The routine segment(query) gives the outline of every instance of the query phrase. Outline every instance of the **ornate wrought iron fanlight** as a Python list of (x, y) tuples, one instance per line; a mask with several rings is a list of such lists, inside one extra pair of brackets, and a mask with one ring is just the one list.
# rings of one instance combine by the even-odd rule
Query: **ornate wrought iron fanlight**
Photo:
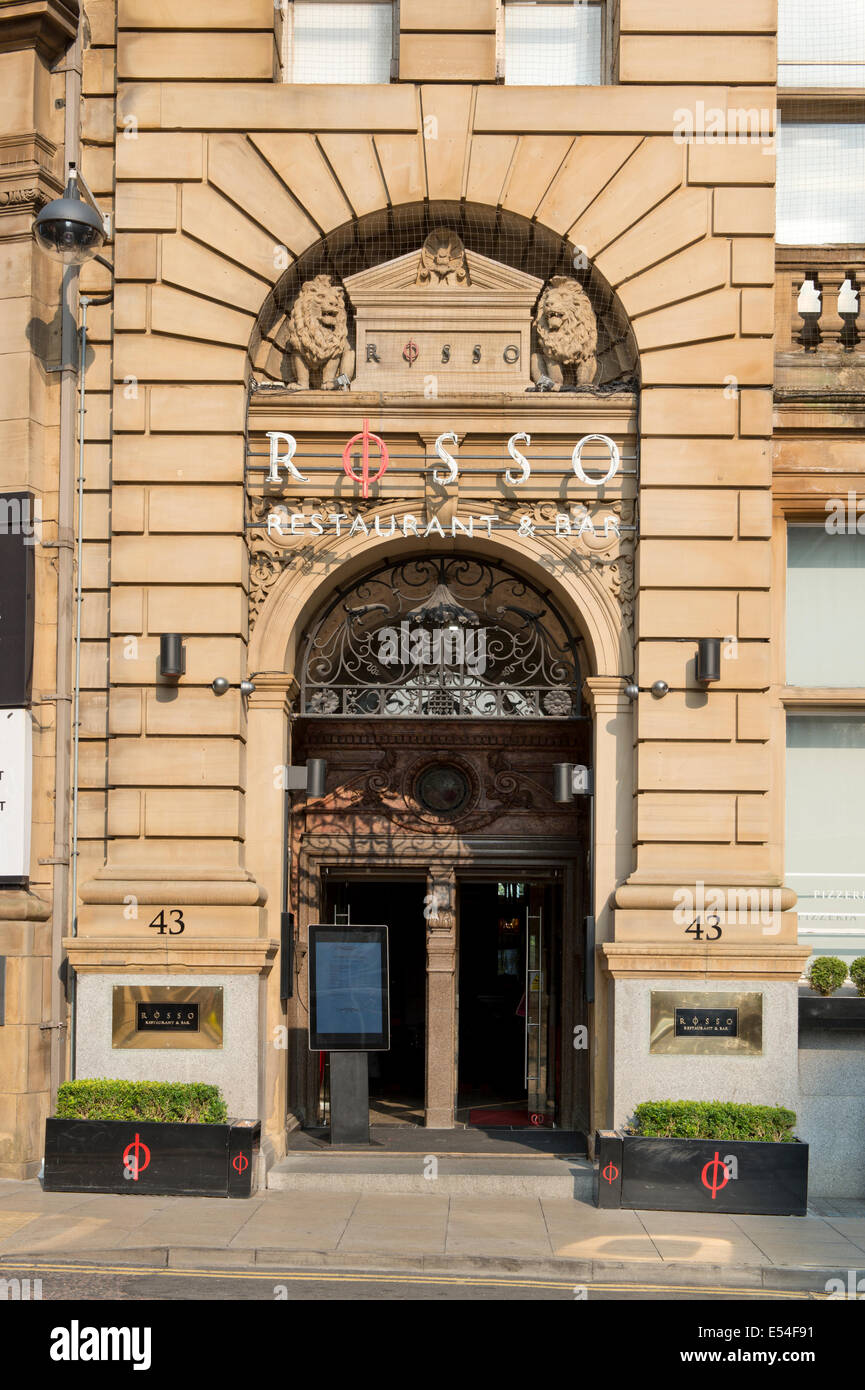
[(574, 718), (581, 716), (578, 643), (550, 598), (521, 576), (487, 560), (450, 555), (413, 559), (385, 566), (359, 580), (354, 587), (337, 595), (311, 628), (306, 641), (301, 673), (301, 713), (317, 717)]

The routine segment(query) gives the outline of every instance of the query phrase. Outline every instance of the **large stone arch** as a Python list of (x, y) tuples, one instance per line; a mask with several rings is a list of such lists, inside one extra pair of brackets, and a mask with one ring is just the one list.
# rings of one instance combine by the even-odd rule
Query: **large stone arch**
[[(585, 252), (592, 269), (604, 279), (631, 319), (644, 384), (679, 385), (688, 379), (688, 343), (739, 337), (738, 324), (716, 296), (729, 282), (730, 233), (753, 233), (749, 224), (714, 222), (710, 180), (701, 165), (688, 166), (688, 145), (675, 137), (674, 109), (648, 134), (634, 134), (616, 112), (599, 121), (581, 116), (579, 133), (566, 103), (550, 108), (538, 130), (518, 127), (513, 94), (437, 86), (419, 88), (420, 101), (407, 86), (376, 91), (374, 103), (359, 99), (357, 118), (367, 129), (347, 135), (322, 93), (275, 88), (261, 102), (238, 92), (235, 116), (206, 131), (204, 178), (198, 182), (163, 159), (159, 177), (181, 179), (178, 223), (163, 237), (162, 282), (224, 306), (217, 334), (195, 334), (192, 325), (179, 324), (174, 303), (153, 330), (182, 341), (192, 335), (208, 339), (217, 379), (243, 381), (249, 364), (235, 357), (232, 370), (229, 349), (247, 348), (254, 319), (296, 261), (337, 230), (370, 217), (388, 218), (411, 203), (486, 207), (498, 218), (511, 217)], [(192, 124), (169, 100), (142, 112), (134, 85), (119, 95), (119, 118), (134, 115), (145, 147), (149, 130), (181, 132)], [(140, 174), (126, 147), (118, 167), (119, 193)], [(736, 149), (721, 146), (716, 153), (717, 181), (730, 182), (725, 170)], [(689, 302), (688, 314), (665, 310), (684, 298)], [(744, 363), (739, 363), (742, 383), (750, 379)]]
[(598, 328), (597, 385), (636, 378), (639, 370), (637, 347), (628, 316), (614, 290), (588, 258), (585, 248), (538, 222), (493, 205), (451, 201), (435, 201), (383, 208), (343, 224), (307, 248), (283, 273), (263, 302), (249, 344), (250, 367), (253, 377), (266, 376), (277, 382), (284, 379), (288, 314), (304, 282), (325, 273), (339, 283), (348, 277), (417, 250), (430, 232), (443, 226), (458, 234), (470, 258), (473, 252), (534, 276), (544, 285), (556, 274), (580, 281), (592, 304)]

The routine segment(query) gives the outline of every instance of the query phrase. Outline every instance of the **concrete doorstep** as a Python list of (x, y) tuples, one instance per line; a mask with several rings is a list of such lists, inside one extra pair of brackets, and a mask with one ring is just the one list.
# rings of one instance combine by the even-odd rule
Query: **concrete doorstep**
[(511, 1157), (396, 1154), (378, 1155), (372, 1165), (366, 1155), (328, 1154), (326, 1159), (304, 1154), (291, 1154), (272, 1168), (267, 1176), (267, 1190), (286, 1191), (312, 1190), (338, 1192), (422, 1193), (426, 1195), (457, 1194), (506, 1198), (519, 1196), (575, 1198), (592, 1202), (594, 1167), (588, 1159), (549, 1157)]
[(840, 1279), (844, 1289), (865, 1280), (865, 1203), (839, 1203), (834, 1214), (801, 1218), (604, 1210), (571, 1196), (481, 1195), (442, 1191), (382, 1193), (332, 1190), (262, 1190), (249, 1200), (176, 1197), (44, 1193), (37, 1182), (0, 1182), (0, 1270), (29, 1261), (128, 1268), (322, 1269), (411, 1271), (439, 1275), (474, 1272), (481, 1276), (514, 1275), (627, 1286), (653, 1286), (760, 1291), (765, 1296), (798, 1290), (825, 1296), (828, 1279)]

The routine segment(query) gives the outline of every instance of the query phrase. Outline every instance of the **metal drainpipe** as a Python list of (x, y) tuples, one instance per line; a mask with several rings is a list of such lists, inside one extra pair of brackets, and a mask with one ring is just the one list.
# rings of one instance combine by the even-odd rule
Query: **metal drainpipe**
[[(73, 637), (73, 601), (74, 579), (76, 403), (79, 363), (76, 352), (78, 267), (67, 267), (63, 272), (61, 306), (61, 354), (57, 548), (57, 594), (54, 828), (51, 928), (50, 1101), (52, 1109), (65, 1072), (66, 996), (61, 972), (64, 959), (62, 943), (69, 915), (70, 849), (70, 807), (69, 803), (71, 748), (71, 657)], [(64, 155), (67, 165), (78, 162), (80, 146), (81, 31), (66, 57)]]
[[(89, 306), (111, 303), (113, 294), (97, 297), (81, 295), (79, 301), (81, 309), (79, 372), (78, 478), (77, 487), (78, 501), (77, 568), (75, 595), (75, 632), (72, 731), (73, 756), (72, 761), (72, 779), (71, 884), (70, 899), (71, 935), (77, 936), (78, 841), (80, 716), (80, 684), (83, 590), (84, 457), (85, 447), (87, 316)], [(74, 986), (73, 982), (70, 1015), (70, 1076), (75, 1077), (75, 1027)]]

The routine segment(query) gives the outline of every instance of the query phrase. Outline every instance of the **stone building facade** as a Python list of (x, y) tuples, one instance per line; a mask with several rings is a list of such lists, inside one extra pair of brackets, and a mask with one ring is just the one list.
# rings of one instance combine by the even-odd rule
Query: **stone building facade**
[[(508, 85), (495, 0), (396, 7), (391, 81), (345, 85), (289, 81), (291, 8), (263, 0), (84, 0), (79, 31), (76, 0), (0, 4), (4, 277), (3, 485), (41, 499), (33, 708), (33, 829), (29, 883), (0, 891), (0, 931), (7, 967), (0, 1092), (0, 1173), (35, 1173), (52, 1082), (73, 1074), (218, 1081), (234, 1114), (261, 1115), (267, 1161), (280, 1158), (291, 1128), (320, 1122), (325, 1086), (306, 1041), (309, 924), (353, 909), (418, 937), (423, 1120), (446, 1129), (463, 1115), (457, 1047), (470, 1005), (459, 962), (474, 920), (499, 909), (470, 896), (483, 883), (545, 924), (544, 1078), (528, 1102), (546, 1120), (587, 1131), (624, 1122), (639, 1100), (676, 1095), (798, 1105), (797, 994), (806, 958), (784, 865), (785, 707), (794, 700), (783, 671), (786, 519), (823, 520), (825, 499), (860, 483), (861, 406), (826, 389), (833, 365), (805, 365), (795, 308), (806, 252), (775, 247), (776, 4), (765, 0), (699, 7), (681, 0), (619, 0), (604, 7), (603, 86)], [(54, 823), (55, 750), (72, 710), (54, 660), (74, 661), (58, 588), (58, 555), (77, 533), (62, 521), (61, 444), (60, 277), (28, 238), (33, 211), (59, 191), (79, 140), (82, 172), (115, 225), (106, 267), (88, 264), (70, 294), (112, 299), (88, 309), (85, 423), (78, 845), (58, 846)], [(517, 610), (552, 658), (574, 658), (570, 675), (529, 678), (500, 660), (489, 682), (459, 666), (467, 696), (405, 676), (395, 705), (359, 607), (380, 601), (391, 625), (427, 621), (438, 583), (438, 627), (496, 622), (515, 641)], [(112, 997), (119, 986), (221, 986), (225, 1046), (210, 1051), (112, 1048)], [(762, 1046), (755, 1056), (664, 1054), (651, 1050), (652, 994), (760, 995)], [(563, 761), (592, 767), (595, 796), (556, 803), (552, 768)], [(316, 676), (315, 655), (359, 633), (366, 665)], [(283, 768), (327, 760), (325, 796), (288, 792)], [(186, 669), (179, 679), (159, 675), (160, 636), (182, 635)], [(721, 639), (720, 680), (697, 680), (699, 640)], [(418, 790), (431, 768), (450, 806)], [(712, 889), (727, 895), (720, 918), (701, 905)], [(77, 848), (77, 902), (63, 859)], [(721, 111), (728, 137), (700, 138)], [(828, 279), (849, 265), (825, 250)], [(504, 606), (482, 606), (496, 584)]]

